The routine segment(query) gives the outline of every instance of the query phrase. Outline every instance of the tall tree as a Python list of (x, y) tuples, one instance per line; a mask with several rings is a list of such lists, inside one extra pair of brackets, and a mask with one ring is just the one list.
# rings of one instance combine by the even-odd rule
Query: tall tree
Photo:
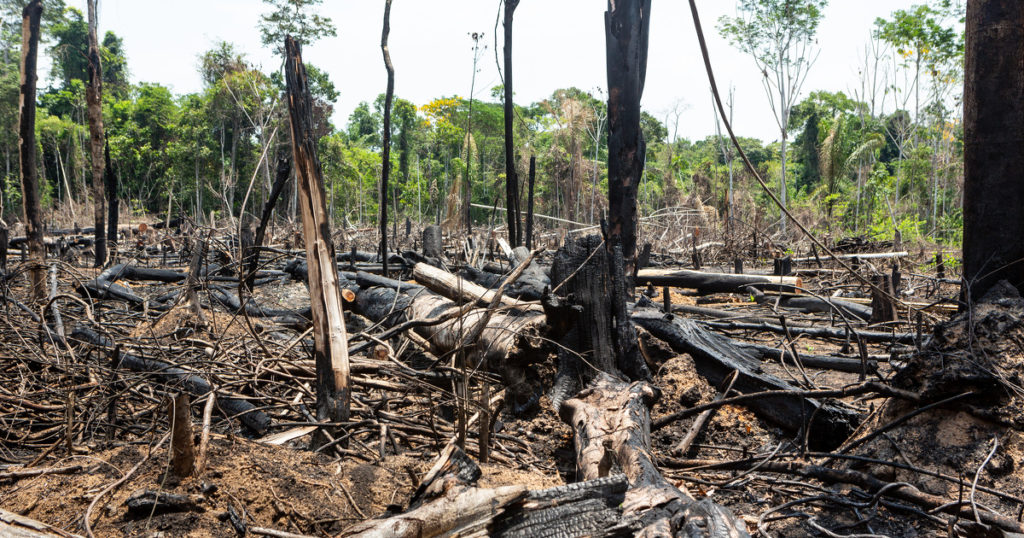
[(394, 90), (394, 68), (391, 60), (388, 43), (388, 38), (390, 30), (390, 13), (392, 0), (385, 0), (381, 47), (384, 62), (387, 74), (387, 83), (384, 107), (383, 120), (382, 167), (379, 196), (379, 207), (380, 253), (384, 275), (388, 274), (387, 229), (388, 186), (391, 164), (390, 157), (391, 135), (391, 112)]
[(608, 242), (609, 252), (616, 246), (621, 246), (626, 275), (632, 275), (635, 264), (637, 236), (637, 192), (643, 172), (646, 153), (646, 144), (641, 126), (641, 110), (640, 103), (644, 88), (646, 73), (651, 0), (609, 0), (605, 16), (607, 55), (609, 138), (608, 174), (609, 202)]
[(107, 236), (105, 227), (106, 199), (104, 185), (104, 134), (102, 110), (102, 69), (97, 32), (97, 0), (88, 0), (88, 84), (86, 92), (90, 138), (92, 181), (92, 189), (94, 200), (94, 217), (95, 257), (94, 265), (99, 268), (107, 261)]
[(1003, 278), (1024, 292), (1024, 226), (1024, 182), (1021, 178), (1024, 161), (1024, 74), (1020, 67), (1024, 59), (1024, 6), (1017, 0), (971, 0), (967, 3), (964, 108), (965, 141), (964, 156), (964, 277), (970, 298), (979, 298)]
[(23, 21), (19, 110), (19, 148), (23, 211), (30, 258), (33, 264), (29, 271), (33, 298), (38, 299), (45, 295), (45, 273), (44, 268), (45, 254), (37, 172), (35, 127), (36, 111), (37, 58), (40, 35), (40, 23), (43, 7), (41, 0), (33, 0), (23, 9)]
[[(787, 147), (789, 131), (789, 118), (810, 69), (817, 57), (815, 35), (827, 0), (738, 0), (739, 17), (723, 16), (719, 22), (719, 32), (735, 46), (752, 57), (763, 75), (762, 82), (769, 99), (781, 137), (780, 201), (785, 208), (787, 201)], [(780, 213), (780, 227), (784, 233), (787, 225), (785, 215)]]
[(518, 178), (516, 168), (513, 133), (513, 115), (514, 111), (513, 94), (512, 50), (513, 40), (513, 17), (520, 0), (504, 0), (504, 47), (503, 51), (504, 59), (504, 129), (505, 151), (506, 187), (506, 202), (509, 238), (510, 245), (516, 246), (521, 243), (519, 195)]

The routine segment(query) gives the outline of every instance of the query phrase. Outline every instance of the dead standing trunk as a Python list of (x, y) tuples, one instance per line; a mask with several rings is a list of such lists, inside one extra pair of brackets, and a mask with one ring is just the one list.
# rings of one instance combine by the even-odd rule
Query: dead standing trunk
[(518, 178), (515, 165), (513, 122), (514, 105), (513, 100), (512, 43), (512, 29), (514, 12), (520, 0), (505, 0), (504, 9), (504, 123), (506, 174), (506, 202), (509, 238), (510, 243), (513, 247), (521, 245), (523, 239), (520, 225), (520, 215)]
[(1024, 59), (1024, 6), (1017, 0), (972, 0), (967, 3), (964, 105), (965, 142), (964, 147), (964, 277), (969, 298), (980, 298), (998, 281), (1005, 279), (1024, 293), (1024, 242), (1007, 239), (1024, 236), (1024, 183), (1019, 175), (1024, 166), (1024, 100), (1024, 72), (1020, 67)]
[(379, 194), (380, 220), (379, 224), (380, 242), (380, 253), (384, 275), (388, 276), (387, 231), (387, 219), (388, 185), (390, 174), (391, 117), (391, 113), (394, 90), (394, 69), (389, 52), (388, 39), (390, 28), (390, 18), (391, 0), (386, 0), (385, 5), (381, 43), (381, 48), (387, 73), (387, 87), (385, 97), (383, 125), (382, 154), (382, 167), (381, 182)]
[(285, 41), (286, 60), (285, 71), (291, 128), (294, 166), (298, 187), (304, 240), (308, 266), (308, 284), (310, 293), (317, 383), (317, 420), (342, 423), (348, 419), (350, 390), (348, 352), (340, 289), (335, 261), (335, 254), (326, 207), (326, 199), (321, 166), (317, 156), (312, 121), (312, 101), (301, 56), (301, 47), (293, 38), (287, 37)]
[(640, 126), (640, 101), (643, 93), (646, 70), (651, 0), (618, 0), (609, 2), (605, 16), (607, 57), (609, 137), (608, 142), (609, 204), (608, 249), (610, 253), (616, 244), (622, 247), (626, 275), (632, 275), (635, 267), (637, 236), (637, 191), (644, 167), (646, 146)]
[(19, 109), (19, 149), (24, 217), (29, 255), (33, 264), (29, 271), (33, 298), (40, 299), (46, 295), (44, 266), (45, 254), (37, 174), (35, 129), (36, 75), (38, 46), (40, 35), (40, 20), (43, 9), (41, 0), (33, 0), (23, 9), (23, 25)]
[(105, 143), (104, 155), (105, 165), (106, 187), (107, 207), (108, 205), (107, 240), (109, 250), (113, 251), (116, 256), (118, 236), (117, 238), (119, 204), (117, 192), (118, 190), (118, 179), (112, 168), (110, 159), (109, 144)]
[(106, 199), (104, 181), (104, 131), (102, 113), (102, 71), (97, 34), (97, 0), (88, 0), (88, 25), (89, 29), (88, 68), (88, 83), (86, 94), (89, 127), (92, 171), (92, 187), (94, 203), (95, 267), (101, 267), (107, 260), (107, 248), (105, 228), (105, 205)]

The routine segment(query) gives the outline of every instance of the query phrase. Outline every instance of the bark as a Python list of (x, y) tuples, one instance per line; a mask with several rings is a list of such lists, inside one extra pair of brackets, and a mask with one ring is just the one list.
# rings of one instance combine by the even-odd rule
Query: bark
[(422, 244), (423, 255), (428, 258), (441, 259), (444, 254), (443, 248), (442, 233), (441, 227), (437, 225), (432, 225), (425, 228), (422, 233)]
[(394, 90), (394, 69), (389, 52), (388, 39), (390, 28), (390, 20), (391, 0), (386, 0), (385, 5), (381, 43), (381, 48), (387, 73), (387, 85), (385, 97), (383, 125), (382, 150), (382, 171), (379, 195), (380, 219), (379, 225), (380, 247), (384, 276), (388, 275), (387, 246), (387, 225), (388, 185), (390, 174), (391, 113)]
[(632, 275), (635, 264), (637, 237), (637, 191), (644, 167), (646, 146), (640, 126), (641, 112), (640, 103), (644, 88), (646, 73), (651, 0), (609, 0), (605, 20), (607, 55), (609, 137), (609, 153), (608, 172), (609, 176), (608, 249), (618, 244), (622, 246), (626, 274)]
[(317, 420), (342, 423), (348, 419), (350, 394), (349, 363), (341, 294), (335, 261), (334, 249), (326, 207), (326, 198), (321, 166), (317, 156), (312, 117), (312, 101), (301, 56), (301, 46), (289, 36), (285, 41), (286, 59), (286, 77), (293, 150), (293, 161), (297, 178), (305, 247), (308, 265), (308, 284), (311, 300), (317, 380)]
[(513, 120), (514, 109), (513, 94), (512, 50), (513, 40), (513, 17), (520, 0), (504, 0), (504, 47), (503, 51), (504, 59), (504, 126), (505, 148), (506, 188), (506, 201), (509, 241), (511, 245), (516, 246), (520, 245), (522, 241), (520, 222), (518, 178), (515, 163)]
[(20, 171), (22, 187), (22, 201), (29, 255), (32, 263), (29, 272), (33, 299), (40, 299), (46, 295), (44, 266), (45, 258), (45, 249), (43, 241), (43, 229), (37, 173), (35, 128), (36, 109), (37, 65), (38, 46), (40, 37), (40, 20), (43, 9), (41, 0), (33, 0), (23, 9), (23, 24), (19, 108), (19, 143)]
[(972, 0), (967, 4), (966, 27), (964, 113), (965, 140), (964, 145), (964, 278), (968, 298), (979, 299), (1000, 280), (1007, 280), (1024, 293), (1024, 243), (1018, 239), (1024, 235), (1024, 183), (1019, 175), (1024, 165), (1024, 73), (1020, 66), (1024, 60), (1024, 6), (1016, 0)]
[(94, 202), (95, 266), (100, 267), (107, 262), (107, 249), (105, 229), (106, 212), (105, 207), (106, 199), (104, 181), (104, 130), (102, 112), (102, 71), (97, 34), (97, 0), (87, 0), (88, 10), (89, 43), (88, 54), (88, 85), (86, 89), (86, 96), (90, 138), (92, 185)]
[(192, 475), (195, 467), (196, 456), (193, 438), (189, 395), (185, 393), (178, 393), (168, 404), (168, 414), (172, 417), (171, 456), (171, 466), (175, 475), (179, 477), (187, 477)]

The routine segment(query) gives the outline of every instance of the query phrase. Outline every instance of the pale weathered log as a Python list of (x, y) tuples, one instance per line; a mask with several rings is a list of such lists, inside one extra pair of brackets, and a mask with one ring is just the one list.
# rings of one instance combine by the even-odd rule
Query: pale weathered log
[[(858, 259), (862, 260), (871, 259), (887, 259), (904, 257), (909, 256), (909, 253), (905, 251), (900, 251), (898, 252), (864, 253), (854, 254), (846, 254), (836, 255), (835, 258), (846, 260)], [(814, 257), (801, 257), (799, 258), (794, 258), (791, 260), (795, 263), (815, 262), (818, 259)]]
[(0, 535), (9, 538), (80, 538), (80, 535), (72, 534), (53, 526), (0, 508)]
[(754, 286), (764, 289), (791, 291), (797, 291), (802, 285), (802, 280), (798, 277), (767, 275), (717, 273), (679, 269), (641, 269), (637, 275), (637, 285), (669, 286), (695, 289), (702, 293), (728, 293), (742, 291), (745, 286)]
[(301, 209), (303, 233), (308, 266), (308, 284), (310, 292), (314, 339), (314, 353), (317, 369), (317, 420), (342, 423), (348, 419), (350, 393), (349, 364), (341, 292), (337, 271), (321, 166), (317, 156), (317, 141), (313, 130), (312, 111), (313, 105), (301, 56), (301, 45), (290, 37), (285, 40), (286, 59), (285, 72), (292, 138), (293, 158), (299, 190), (298, 202)]
[[(423, 263), (417, 263), (413, 269), (413, 277), (416, 281), (439, 294), (453, 299), (458, 298), (464, 301), (473, 301), (483, 306), (488, 305), (493, 299), (496, 292), (443, 270)], [(510, 297), (503, 296), (500, 303), (505, 306), (526, 308), (530, 310), (539, 311), (540, 307), (536, 304), (531, 305)]]
[[(624, 523), (634, 518), (641, 525), (633, 532), (643, 535), (660, 535), (663, 530), (671, 535), (687, 535), (684, 524), (705, 529), (705, 536), (747, 536), (742, 523), (725, 508), (710, 502), (689, 508), (697, 502), (690, 493), (671, 484), (656, 467), (651, 450), (649, 409), (661, 394), (657, 389), (643, 381), (627, 384), (601, 373), (589, 387), (563, 405), (559, 412), (561, 418), (573, 428), (578, 465), (584, 479), (591, 480), (608, 476), (614, 462), (626, 475), (630, 485), (622, 504)], [(684, 518), (674, 517), (681, 512), (685, 514)]]

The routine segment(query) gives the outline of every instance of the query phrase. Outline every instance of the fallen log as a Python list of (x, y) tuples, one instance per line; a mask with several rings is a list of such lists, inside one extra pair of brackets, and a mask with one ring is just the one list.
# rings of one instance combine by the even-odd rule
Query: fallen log
[(855, 336), (851, 334), (846, 329), (833, 327), (811, 327), (790, 325), (784, 328), (780, 325), (762, 322), (712, 321), (700, 321), (702, 325), (724, 330), (748, 330), (784, 334), (788, 333), (794, 336), (805, 336), (824, 339), (845, 340), (858, 337), (865, 342), (884, 343), (895, 343), (913, 345), (916, 341), (916, 333), (894, 333), (875, 331), (857, 330)]
[(762, 289), (797, 292), (802, 285), (802, 280), (798, 277), (766, 275), (716, 273), (679, 269), (640, 269), (637, 274), (637, 285), (667, 286), (696, 289), (701, 293), (727, 293), (740, 292), (747, 286), (753, 286)]
[[(487, 306), (493, 299), (496, 292), (462, 278), (458, 276), (424, 263), (417, 263), (413, 269), (413, 278), (422, 285), (443, 296), (453, 298), (459, 298), (464, 301), (470, 301), (475, 302), (481, 306)], [(534, 310), (540, 310), (536, 305), (530, 305), (510, 297), (503, 296), (500, 301), (502, 305), (513, 307), (522, 307)]]
[(0, 535), (12, 538), (80, 538), (79, 535), (73, 534), (53, 526), (0, 508)]
[[(148, 373), (165, 385), (180, 387), (196, 397), (200, 397), (216, 390), (211, 383), (193, 372), (159, 360), (145, 358), (121, 352), (117, 366), (140, 372)], [(256, 433), (261, 434), (269, 428), (271, 422), (269, 417), (247, 400), (238, 397), (220, 396), (217, 401), (218, 407), (226, 417), (239, 419), (245, 426)], [(72, 332), (70, 338), (108, 349), (114, 349), (114, 344), (109, 339), (79, 324)]]
[[(636, 311), (632, 317), (634, 323), (666, 342), (676, 352), (687, 353), (693, 358), (697, 371), (713, 385), (718, 385), (734, 370), (740, 372), (732, 388), (739, 393), (761, 392), (768, 390), (798, 390), (793, 385), (776, 377), (763, 373), (756, 352), (750, 348), (739, 346), (730, 339), (703, 329), (694, 321), (666, 316), (656, 310)], [(860, 420), (859, 414), (838, 402), (824, 401), (800, 397), (777, 396), (751, 402), (747, 405), (755, 414), (792, 432), (797, 432), (809, 427), (811, 431), (807, 437), (812, 446), (830, 450), (836, 448), (852, 434)]]
[(630, 484), (622, 503), (623, 519), (617, 527), (641, 535), (690, 535), (687, 529), (702, 529), (704, 536), (747, 536), (744, 525), (725, 508), (710, 501), (697, 502), (688, 491), (676, 487), (666, 480), (655, 465), (650, 446), (650, 408), (660, 395), (660, 391), (643, 381), (626, 384), (601, 372), (588, 388), (564, 403), (559, 410), (560, 417), (573, 428), (577, 466), (586, 481), (608, 476), (613, 461), (623, 470)]
[[(909, 256), (909, 252), (905, 251), (901, 251), (899, 252), (865, 253), (855, 254), (843, 254), (835, 255), (835, 258), (844, 260), (857, 259), (865, 260), (866, 259), (887, 259), (904, 257)], [(816, 257), (811, 257), (806, 257), (794, 258), (791, 260), (795, 263), (814, 262), (820, 258)], [(830, 258), (820, 257), (821, 260), (832, 259)]]

